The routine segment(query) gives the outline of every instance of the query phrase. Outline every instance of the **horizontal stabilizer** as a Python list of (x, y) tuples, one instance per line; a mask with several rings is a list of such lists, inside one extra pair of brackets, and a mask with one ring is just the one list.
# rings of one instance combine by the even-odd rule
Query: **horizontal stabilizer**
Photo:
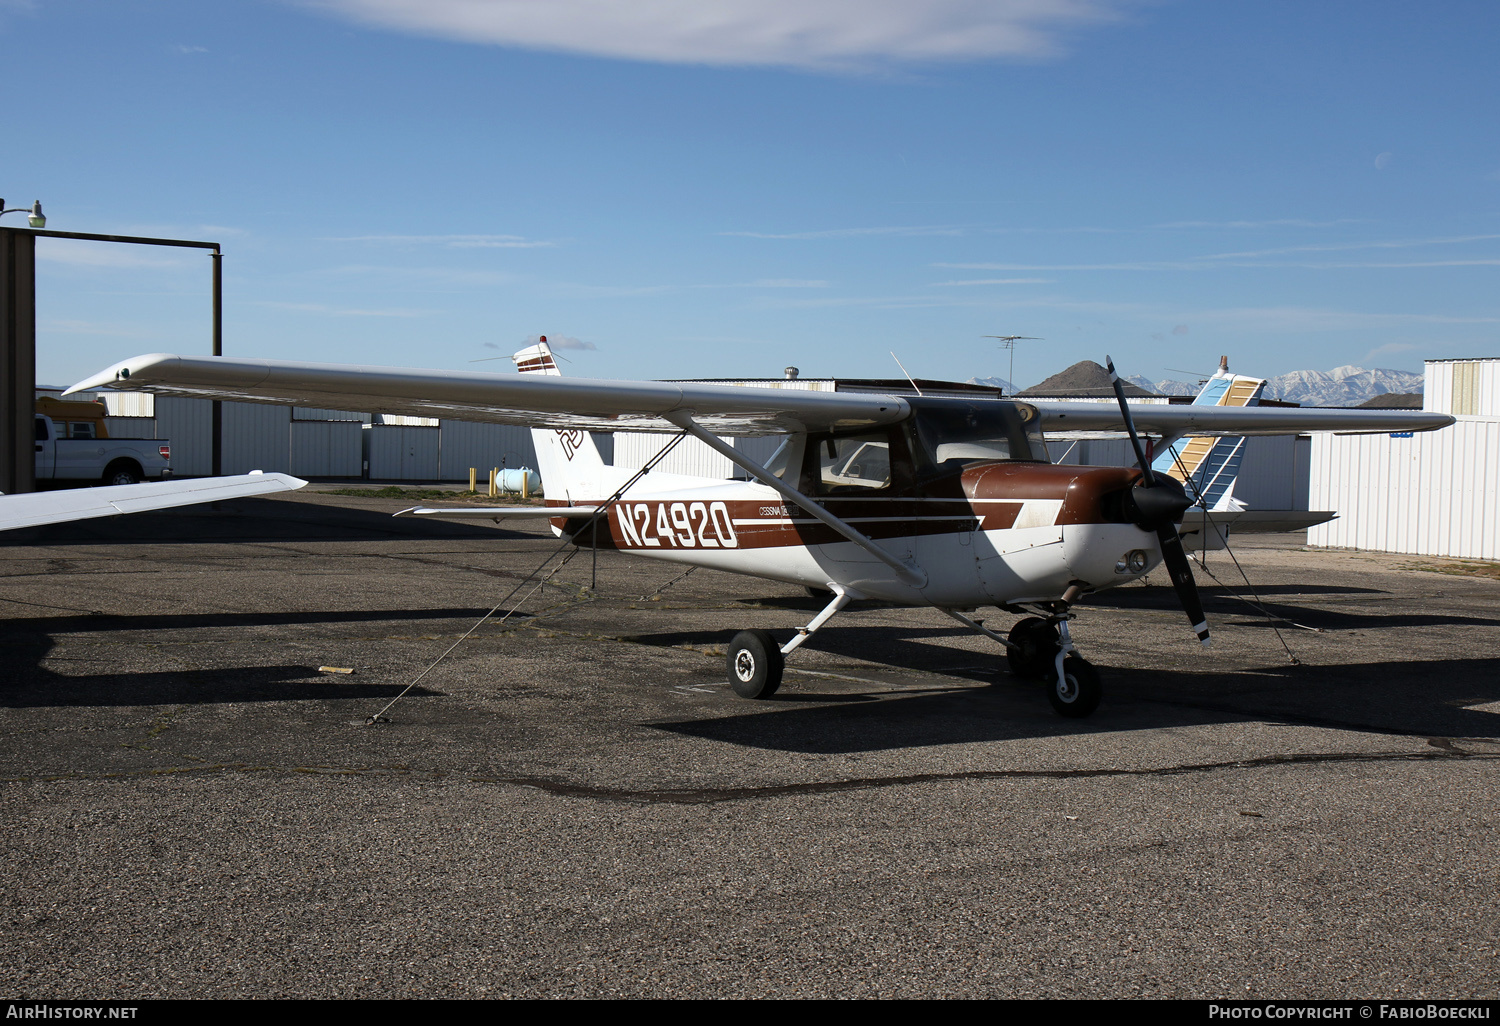
[(519, 507), (463, 507), (441, 508), (415, 507), (396, 512), (395, 516), (419, 516), (446, 519), (491, 519), (514, 518), (589, 518), (595, 515), (596, 507), (564, 507), (523, 506)]
[(1215, 528), (1237, 535), (1301, 531), (1336, 518), (1338, 514), (1332, 511), (1268, 510), (1263, 509), (1215, 512), (1207, 515), (1213, 526), (1205, 525), (1205, 513), (1200, 509), (1193, 509), (1184, 514), (1181, 533), (1200, 532), (1212, 536)]

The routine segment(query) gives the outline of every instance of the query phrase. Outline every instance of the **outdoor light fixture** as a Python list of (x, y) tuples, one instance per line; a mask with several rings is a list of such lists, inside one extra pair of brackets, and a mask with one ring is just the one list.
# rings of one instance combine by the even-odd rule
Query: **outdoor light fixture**
[(27, 212), (29, 226), (36, 229), (45, 228), (46, 220), (39, 200), (34, 202), (31, 208), (18, 208), (4, 209), (4, 200), (0, 198), (0, 216), (14, 212)]

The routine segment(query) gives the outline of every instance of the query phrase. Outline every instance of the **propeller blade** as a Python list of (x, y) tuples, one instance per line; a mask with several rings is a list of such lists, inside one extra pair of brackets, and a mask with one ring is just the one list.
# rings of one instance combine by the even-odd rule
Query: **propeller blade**
[(1203, 647), (1211, 647), (1210, 633), (1189, 561), (1175, 526), (1167, 522), (1157, 528), (1159, 543), (1174, 591)]
[(1140, 442), (1123, 388), (1123, 384), (1116, 372), (1111, 357), (1106, 355), (1106, 367), (1111, 379), (1111, 383), (1119, 405), (1126, 428), (1143, 474), (1143, 485), (1148, 488), (1155, 484), (1155, 478)]

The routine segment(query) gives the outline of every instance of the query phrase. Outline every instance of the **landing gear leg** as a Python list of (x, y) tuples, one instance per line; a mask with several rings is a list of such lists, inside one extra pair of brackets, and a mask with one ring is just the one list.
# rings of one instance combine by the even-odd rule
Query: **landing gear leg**
[(1097, 671), (1077, 653), (1070, 634), (1067, 607), (1076, 595), (1071, 588), (1061, 602), (1051, 607), (1054, 611), (1047, 617), (1028, 617), (1018, 622), (1012, 629), (1008, 638), (1002, 637), (968, 617), (953, 610), (942, 610), (950, 617), (1004, 645), (1012, 671), (1021, 677), (1044, 680), (1048, 687), (1049, 700), (1060, 715), (1072, 718), (1086, 717), (1095, 710), (1103, 694)]
[(1055, 657), (1054, 674), (1049, 683), (1048, 697), (1055, 710), (1061, 715), (1071, 718), (1081, 718), (1090, 715), (1096, 708), (1102, 696), (1102, 689), (1098, 674), (1094, 667), (1077, 654), (1071, 641), (1067, 619), (1058, 622), (1061, 643)]
[(736, 693), (744, 698), (761, 699), (771, 697), (780, 686), (786, 656), (799, 647), (850, 601), (860, 596), (831, 581), (828, 586), (834, 597), (823, 610), (789, 642), (778, 649), (769, 633), (761, 630), (742, 631), (733, 639), (727, 653), (727, 667), (731, 684)]

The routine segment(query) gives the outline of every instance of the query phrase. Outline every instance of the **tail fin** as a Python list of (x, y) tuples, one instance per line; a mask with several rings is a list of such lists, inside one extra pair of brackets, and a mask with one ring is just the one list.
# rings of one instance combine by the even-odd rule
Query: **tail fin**
[[(1153, 471), (1166, 474), (1186, 483), (1190, 478), (1196, 488), (1189, 487), (1190, 495), (1202, 495), (1202, 505), (1210, 511), (1244, 507), (1233, 499), (1233, 487), (1239, 471), (1245, 441), (1243, 437), (1216, 437), (1195, 436), (1179, 440), (1157, 456), (1152, 465)], [(1221, 357), (1219, 370), (1206, 382), (1193, 405), (1242, 406), (1258, 406), (1266, 380), (1231, 374), (1228, 369), (1227, 357)]]
[[(568, 502), (595, 501), (605, 497), (604, 486), (605, 466), (592, 436), (582, 429), (560, 429), (532, 428), (532, 435), (544, 492), (548, 500), (563, 500)], [(560, 376), (560, 370), (546, 339), (543, 335), (538, 343), (516, 353), (512, 357), (520, 373)]]

